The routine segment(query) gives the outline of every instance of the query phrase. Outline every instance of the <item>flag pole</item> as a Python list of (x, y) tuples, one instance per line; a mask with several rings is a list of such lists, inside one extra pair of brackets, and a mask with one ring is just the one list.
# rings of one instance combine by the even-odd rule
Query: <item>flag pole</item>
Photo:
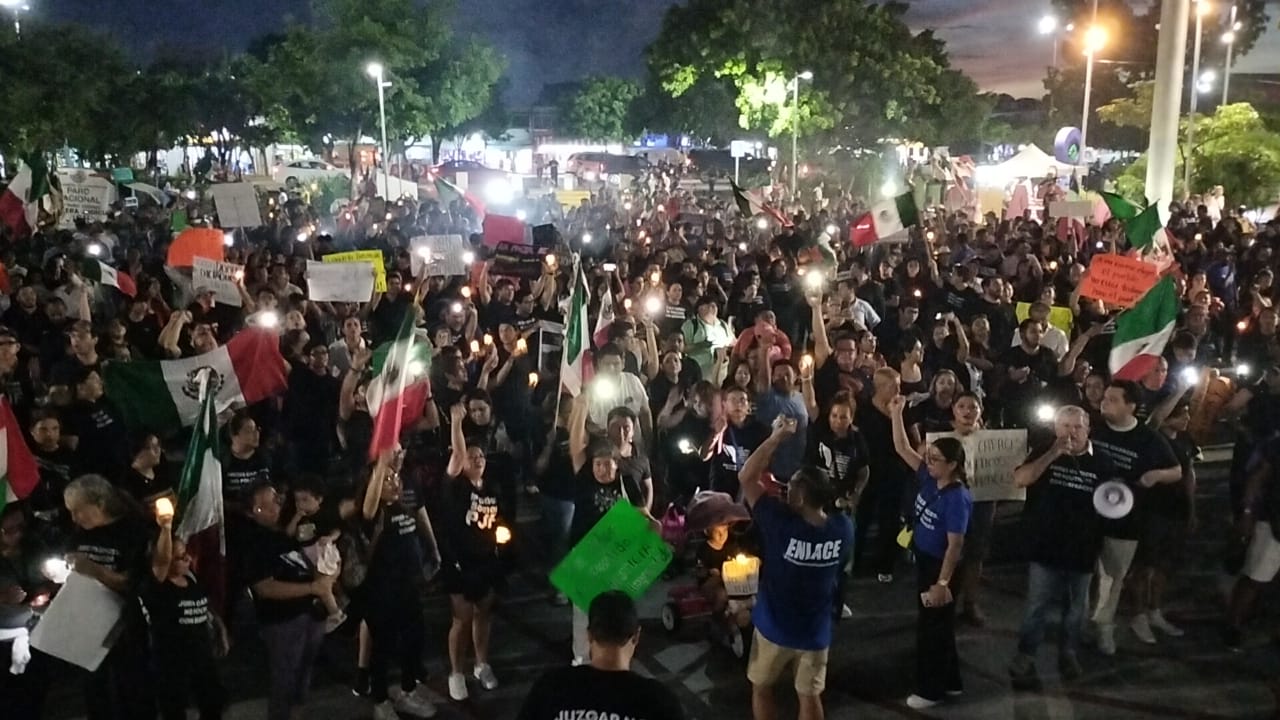
[[(580, 265), (580, 253), (573, 253), (573, 284), (571, 288), (570, 301), (572, 304), (573, 288), (582, 280), (582, 273)], [(558, 421), (559, 410), (564, 392), (563, 378), (558, 377), (556, 401), (553, 413), (553, 423)], [(572, 308), (570, 309), (570, 317), (566, 318), (565, 335), (561, 345), (561, 356), (557, 371), (558, 375), (563, 366), (567, 349), (568, 322), (572, 320)], [(584, 301), (586, 291), (584, 286)], [(585, 302), (583, 312), (586, 312)], [(584, 342), (589, 340), (584, 338)]]

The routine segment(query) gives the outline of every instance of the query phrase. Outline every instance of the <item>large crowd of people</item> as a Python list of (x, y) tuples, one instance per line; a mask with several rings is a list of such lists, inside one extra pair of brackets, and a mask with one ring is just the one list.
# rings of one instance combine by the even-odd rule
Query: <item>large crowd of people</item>
[[(1162, 360), (1139, 382), (1112, 379), (1108, 362), (1116, 309), (1079, 291), (1093, 255), (1129, 250), (1119, 220), (1062, 233), (1054, 220), (925, 209), (920, 224), (892, 240), (856, 248), (848, 237), (867, 204), (840, 190), (773, 197), (779, 215), (744, 216), (731, 196), (691, 192), (664, 166), (628, 187), (607, 185), (573, 208), (542, 197), (520, 210), (531, 224), (558, 228), (538, 276), (506, 274), (482, 236), (482, 210), (462, 201), (364, 199), (340, 210), (332, 226), (300, 197), (270, 197), (269, 225), (232, 234), (225, 257), (244, 266), (238, 307), (165, 264), (175, 211), (216, 224), (212, 207), (178, 195), (170, 207), (119, 208), (108, 222), (0, 236), (7, 286), (0, 300), (0, 388), (39, 467), (39, 487), (0, 514), (0, 652), (16, 660), (0, 674), (4, 717), (39, 717), (51, 682), (77, 673), (17, 639), (57, 587), (43, 560), (53, 556), (122, 597), (127, 608), (108, 656), (84, 678), (89, 719), (221, 717), (228, 699), (217, 670), (232, 624), (257, 627), (269, 666), (268, 719), (298, 718), (327, 632), (352, 632), (359, 640), (353, 689), (369, 700), (376, 720), (436, 714), (423, 682), (428, 658), (445, 664), (451, 701), (492, 690), (507, 678), (491, 657), (493, 617), (513, 573), (547, 572), (619, 502), (655, 519), (713, 506), (715, 515), (670, 572), (692, 565), (707, 599), (729, 624), (749, 628), (752, 705), (757, 719), (774, 718), (774, 686), (789, 672), (804, 720), (823, 717), (822, 697), (835, 624), (858, 603), (847, 577), (864, 574), (886, 584), (913, 567), (918, 597), (915, 710), (950, 701), (962, 692), (956, 625), (984, 625), (981, 578), (999, 503), (971, 495), (964, 437), (986, 429), (1029, 429), (1030, 450), (1011, 482), (1026, 491), (1028, 600), (1009, 670), (1014, 688), (1033, 687), (1049, 609), (1065, 597), (1058, 670), (1069, 681), (1087, 665), (1086, 638), (1103, 655), (1115, 654), (1118, 631), (1150, 645), (1183, 633), (1162, 610), (1163, 592), (1198, 521), (1190, 375), (1220, 367), (1235, 392), (1220, 413), (1234, 424), (1231, 482), (1239, 580), (1224, 622), (1224, 642), (1239, 646), (1261, 588), (1279, 572), (1280, 355), (1274, 275), (1280, 223), (1255, 226), (1214, 196), (1172, 204), (1169, 224), (1181, 308)], [(275, 329), (288, 371), (284, 390), (220, 417), (226, 570), (185, 544), (158, 499), (172, 498), (190, 429), (128, 425), (102, 369), (110, 364), (195, 357), (263, 327)], [(547, 720), (577, 708), (629, 717), (682, 718), (675, 696), (627, 674), (640, 631), (631, 599), (609, 592), (563, 616), (574, 635), (565, 666), (537, 683), (519, 718)], [(408, 316), (431, 349), (429, 400), (393, 449), (370, 459), (369, 387), (375, 351), (393, 341)], [(387, 289), (361, 304), (311, 301), (305, 261), (350, 248), (384, 252)], [(559, 392), (570, 301), (576, 282), (587, 283), (590, 369), (578, 395)], [(453, 233), (469, 239), (469, 275), (415, 276), (410, 238)], [(741, 551), (760, 557), (758, 596), (746, 606), (726, 592), (719, 564)], [(1117, 520), (1098, 515), (1095, 488), (1117, 477), (1132, 491), (1133, 509)], [(136, 280), (136, 296), (86, 279), (83, 265), (99, 258)], [(424, 598), (447, 594), (451, 625), (427, 627)], [(1122, 589), (1133, 594), (1133, 616), (1120, 622)], [(549, 602), (568, 606), (566, 596), (543, 580)], [(539, 533), (508, 531), (533, 517)]]

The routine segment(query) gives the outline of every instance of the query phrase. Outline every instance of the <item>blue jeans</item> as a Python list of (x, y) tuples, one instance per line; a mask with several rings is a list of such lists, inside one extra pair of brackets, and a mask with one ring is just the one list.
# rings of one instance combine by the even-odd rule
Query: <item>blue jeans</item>
[(1074, 653), (1079, 651), (1081, 634), (1088, 605), (1088, 594), (1092, 573), (1067, 571), (1032, 562), (1029, 567), (1029, 585), (1025, 615), (1020, 630), (1018, 647), (1019, 653), (1034, 656), (1044, 638), (1047, 615), (1051, 605), (1059, 602), (1063, 603), (1063, 614), (1061, 651)]

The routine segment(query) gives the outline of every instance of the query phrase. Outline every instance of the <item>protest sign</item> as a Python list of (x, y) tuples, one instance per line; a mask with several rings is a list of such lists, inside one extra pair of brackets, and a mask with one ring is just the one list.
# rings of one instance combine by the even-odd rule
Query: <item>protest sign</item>
[(385, 292), (387, 288), (385, 264), (381, 250), (358, 250), (325, 255), (321, 260), (326, 263), (366, 262), (373, 264), (375, 281), (374, 292)]
[(483, 243), (489, 247), (496, 247), (502, 243), (521, 244), (527, 244), (531, 242), (526, 224), (518, 218), (488, 213), (483, 220)]
[(1012, 430), (981, 430), (963, 437), (951, 432), (927, 434), (926, 441), (932, 443), (936, 438), (951, 437), (960, 440), (965, 450), (966, 459), (965, 468), (972, 497), (975, 502), (1007, 500), (1024, 501), (1026, 496), (1025, 489), (1015, 487), (1013, 480), (1013, 470), (1027, 460), (1027, 429)]
[(63, 198), (63, 210), (57, 226), (61, 229), (74, 229), (76, 219), (82, 219), (89, 223), (106, 221), (110, 206), (117, 196), (115, 184), (110, 180), (80, 169), (57, 170), (57, 176), (62, 188)]
[(45, 611), (29, 638), (31, 647), (92, 672), (98, 668), (114, 644), (116, 637), (113, 633), (120, 621), (124, 605), (123, 597), (95, 580), (77, 572), (71, 572), (66, 581)]
[(325, 302), (368, 302), (372, 297), (375, 285), (375, 267), (369, 262), (318, 262), (307, 260), (307, 271), (308, 297), (311, 301)]
[(410, 245), (411, 269), (415, 277), (422, 275), (424, 260), (422, 253), (424, 249), (429, 253), (427, 260), (427, 275), (442, 275), (447, 276), (467, 274), (467, 266), (463, 256), (470, 248), (461, 235), (425, 235), (411, 238)]
[(500, 275), (535, 279), (541, 276), (546, 253), (544, 249), (530, 245), (511, 243), (500, 243), (494, 252), (491, 273), (495, 275)]
[(1088, 218), (1093, 216), (1094, 210), (1094, 203), (1090, 200), (1080, 200), (1076, 201), (1051, 201), (1049, 204), (1048, 215), (1053, 218)]
[[(1055, 306), (1050, 307), (1049, 324), (1061, 330), (1070, 337), (1074, 321), (1074, 316), (1070, 308)], [(1029, 317), (1030, 303), (1020, 302), (1015, 305), (1016, 318), (1019, 324)]]
[(594, 598), (604, 591), (620, 590), (634, 599), (643, 594), (666, 568), (672, 557), (672, 551), (641, 512), (624, 500), (617, 503), (607, 512), (552, 572), (550, 578), (552, 584), (569, 598), (577, 608), (585, 612)]
[(202, 257), (194, 257), (192, 267), (192, 288), (206, 287), (213, 291), (216, 302), (238, 307), (242, 304), (238, 284), (243, 272), (243, 266)]
[(218, 218), (219, 225), (224, 228), (258, 227), (263, 225), (259, 208), (257, 195), (252, 184), (245, 182), (214, 184), (208, 190), (213, 199)]
[(1094, 255), (1080, 288), (1080, 295), (1128, 308), (1133, 307), (1142, 296), (1155, 285), (1158, 279), (1158, 268), (1153, 264), (1139, 259), (1117, 254), (1107, 254)]

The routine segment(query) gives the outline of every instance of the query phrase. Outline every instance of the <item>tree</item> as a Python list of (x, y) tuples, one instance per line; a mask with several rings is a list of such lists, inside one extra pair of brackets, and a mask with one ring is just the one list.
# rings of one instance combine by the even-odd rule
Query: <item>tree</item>
[(577, 91), (569, 94), (564, 100), (560, 108), (560, 117), (564, 132), (570, 135), (596, 141), (620, 141), (632, 138), (638, 133), (634, 119), (634, 106), (641, 93), (639, 85), (631, 81), (614, 77), (595, 76), (585, 79)]
[[(665, 92), (678, 99), (706, 77), (728, 80), (733, 86), (740, 127), (779, 137), (795, 129), (810, 137), (824, 132), (832, 142), (869, 145), (908, 131), (933, 137), (945, 102), (957, 98), (941, 91), (949, 67), (944, 45), (928, 30), (914, 35), (903, 20), (906, 5), (899, 3), (872, 4), (863, 0), (826, 0), (820, 4), (806, 0), (694, 0), (667, 10), (660, 33), (648, 50), (649, 69)], [(801, 71), (813, 71), (813, 80), (800, 83), (796, 104), (792, 83)], [(951, 90), (961, 90), (960, 84), (951, 79)]]
[(662, 89), (660, 82), (651, 75), (641, 97), (636, 104), (636, 121), (649, 131), (678, 135), (688, 135), (715, 146), (724, 146), (743, 133), (738, 122), (739, 115), (735, 104), (736, 88), (731, 80), (704, 74), (677, 99)]

